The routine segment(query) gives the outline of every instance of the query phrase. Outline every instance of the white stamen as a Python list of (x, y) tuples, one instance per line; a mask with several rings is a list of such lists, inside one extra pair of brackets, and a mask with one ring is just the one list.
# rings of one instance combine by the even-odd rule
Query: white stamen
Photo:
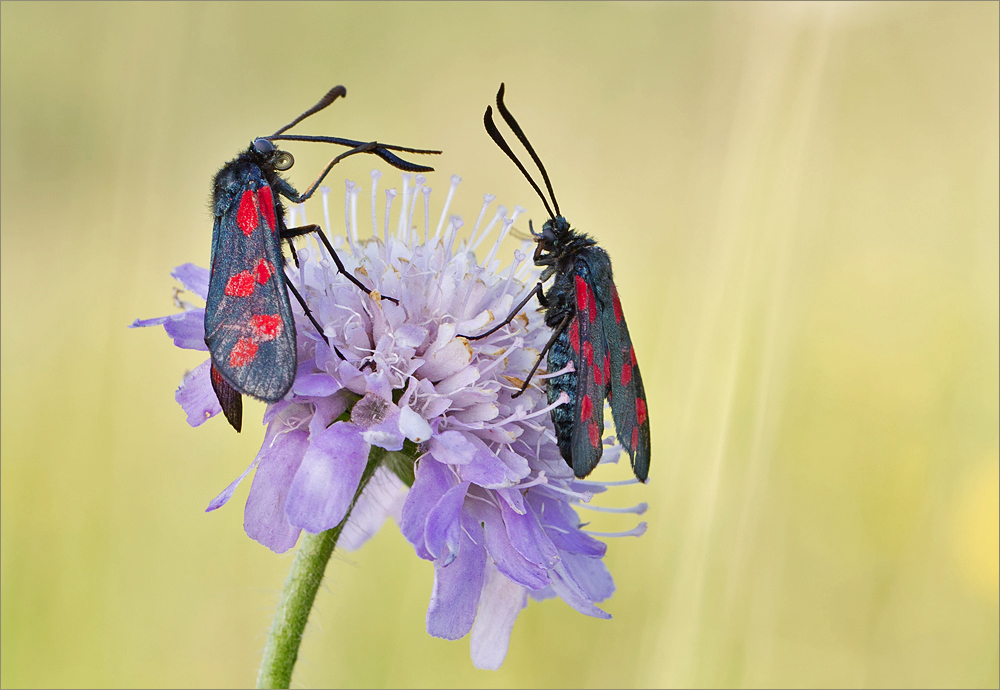
[(515, 273), (519, 265), (523, 262), (526, 257), (524, 253), (523, 253), (518, 250), (514, 250), (514, 261), (511, 263), (507, 278), (501, 291), (496, 295), (495, 299), (500, 300), (506, 295), (509, 288), (513, 281)]
[(564, 390), (554, 403), (544, 407), (530, 414), (524, 414), (524, 410), (523, 406), (518, 405), (515, 410), (514, 414), (503, 420), (493, 423), (483, 425), (483, 429), (501, 427), (514, 422), (521, 422), (544, 415), (554, 408), (569, 402), (569, 396)]
[(402, 204), (397, 225), (397, 236), (400, 240), (405, 241), (408, 235), (406, 226), (408, 209), (411, 200), (414, 195), (410, 183), (413, 177), (413, 173), (405, 173), (401, 175), (403, 181)]
[(444, 206), (432, 241), (437, 241), (441, 234), (444, 223), (446, 218), (457, 187), (461, 181), (460, 177), (456, 175), (452, 175), (451, 182)]
[(293, 205), (288, 208), (289, 218), (287, 225), (287, 227), (292, 228), (297, 227), (297, 208)]
[(642, 502), (634, 506), (619, 508), (591, 505), (584, 505), (583, 507), (593, 511), (607, 513), (619, 513), (644, 514), (648, 508), (648, 503)]
[(324, 223), (325, 223), (323, 230), (328, 233), (332, 233), (329, 215), (329, 195), (332, 190), (327, 186), (320, 186), (320, 189), (322, 200)]
[(509, 232), (513, 222), (513, 218), (504, 218), (503, 222), (503, 226), (499, 236), (489, 254), (483, 264), (484, 268), (488, 270), (498, 251), (502, 242), (503, 242)]
[(496, 196), (488, 193), (484, 195), (484, 201), (480, 212), (472, 232), (467, 241), (467, 246), (471, 248), (474, 241), (475, 237), (478, 232), (488, 207), (495, 199)]
[(576, 492), (559, 486), (554, 484), (549, 484), (548, 489), (555, 492), (571, 497), (583, 503), (587, 503), (593, 498), (594, 494), (591, 492)]
[(609, 487), (630, 485), (639, 483), (638, 479), (634, 478), (626, 480), (608, 482), (588, 480), (577, 480), (578, 483), (589, 485)]
[(499, 220), (504, 217), (507, 211), (506, 207), (501, 205), (497, 209), (494, 216), (475, 244), (470, 245), (470, 250), (475, 251), (485, 239)]
[(377, 221), (376, 210), (377, 200), (376, 196), (379, 180), (382, 174), (378, 169), (373, 169), (370, 174), (372, 179), (371, 198), (371, 209), (373, 229), (373, 236), (378, 237), (377, 226)]
[(511, 217), (511, 223), (515, 222), (518, 217), (526, 211), (526, 209), (519, 205), (515, 205), (514, 211)]
[(455, 238), (460, 227), (464, 224), (460, 216), (452, 216), (450, 220), (448, 231), (446, 232), (445, 239), (445, 254), (450, 259), (452, 255), (451, 252)]
[(429, 237), (429, 200), (432, 188), (424, 186), (421, 190), (423, 195), (424, 203), (425, 226), (424, 239), (424, 244), (427, 244)]
[(359, 185), (355, 185), (352, 189), (350, 198), (351, 202), (351, 233), (355, 242), (358, 242), (360, 233), (357, 216), (357, 204), (361, 189)]
[(528, 482), (523, 482), (517, 485), (513, 488), (524, 489), (540, 485), (548, 485), (548, 481), (544, 470), (540, 470), (536, 478)]
[(304, 201), (296, 205), (301, 213), (302, 221), (302, 225), (306, 225), (309, 223), (306, 219), (306, 213)]
[(573, 360), (569, 360), (567, 364), (563, 368), (556, 372), (543, 374), (536, 374), (534, 378), (545, 379), (552, 378), (566, 374), (575, 372), (575, 366)]
[(641, 522), (633, 529), (621, 532), (601, 532), (582, 530), (581, 531), (591, 536), (597, 537), (612, 538), (635, 536), (636, 537), (642, 536), (647, 530), (647, 522)]
[(356, 186), (354, 182), (349, 180), (345, 180), (345, 233), (349, 242), (352, 254), (356, 254), (355, 245), (357, 238), (351, 230), (350, 213), (350, 201), (354, 187)]
[(386, 189), (386, 204), (384, 230), (384, 240), (387, 246), (388, 243), (389, 229), (390, 214), (393, 201), (397, 194), (396, 188)]
[(416, 205), (416, 200), (417, 194), (426, 178), (423, 175), (419, 174), (414, 178), (414, 185), (411, 198), (407, 220), (405, 237), (409, 239), (411, 235), (412, 221)]

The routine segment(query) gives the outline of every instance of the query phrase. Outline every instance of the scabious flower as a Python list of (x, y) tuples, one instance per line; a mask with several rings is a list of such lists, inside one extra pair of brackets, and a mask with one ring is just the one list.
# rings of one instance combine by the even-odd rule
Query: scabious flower
[[(615, 535), (586, 532), (575, 509), (613, 484), (578, 480), (559, 454), (549, 413), (565, 396), (548, 406), (543, 379), (564, 372), (539, 372), (523, 395), (512, 399), (550, 335), (540, 313), (531, 307), (486, 339), (471, 341), (457, 335), (478, 333), (505, 316), (533, 284), (537, 271), (521, 250), (502, 271), (497, 253), (522, 208), (507, 216), (502, 205), (479, 232), (494, 197), (487, 194), (470, 237), (458, 240), (461, 218), (447, 214), (460, 178), (454, 176), (439, 222), (430, 233), (429, 194), (421, 176), (403, 175), (402, 203), (395, 229), (390, 231), (390, 213), (396, 190), (387, 190), (382, 236), (378, 234), (377, 202), (378, 171), (372, 171), (372, 236), (361, 239), (357, 219), (358, 186), (348, 181), (344, 217), (349, 234), (332, 239), (348, 271), (376, 290), (370, 297), (339, 274), (327, 254), (306, 246), (298, 250), (299, 268), (288, 270), (330, 340), (348, 359), (342, 361), (297, 311), (298, 373), (289, 395), (266, 409), (264, 444), (249, 468), (208, 505), (209, 512), (224, 505), (251, 470), (257, 468), (244, 510), (247, 535), (278, 553), (293, 548), (302, 529), (314, 534), (335, 527), (350, 513), (338, 546), (357, 549), (392, 515), (419, 557), (434, 562), (435, 576), (426, 621), (429, 634), (455, 640), (471, 632), (472, 659), (478, 668), (497, 669), (505, 659), (512, 627), (528, 596), (540, 600), (558, 596), (582, 614), (609, 619), (597, 605), (612, 595), (615, 585), (602, 560), (607, 545), (595, 536), (640, 535), (646, 525)], [(194, 427), (221, 411), (210, 381), (208, 360), (187, 375), (175, 395)], [(136, 323), (132, 326), (162, 325), (178, 347), (204, 350), (204, 309), (180, 302), (184, 312)], [(209, 271), (186, 263), (172, 273), (188, 290), (205, 299)], [(372, 454), (384, 459), (352, 509), (352, 502)], [(500, 223), (500, 231), (482, 265), (473, 253)], [(620, 449), (609, 437), (603, 462), (616, 462)], [(412, 223), (420, 195), (423, 199), (423, 233)], [(604, 510), (643, 513), (646, 505)], [(380, 298), (393, 295), (399, 304)]]

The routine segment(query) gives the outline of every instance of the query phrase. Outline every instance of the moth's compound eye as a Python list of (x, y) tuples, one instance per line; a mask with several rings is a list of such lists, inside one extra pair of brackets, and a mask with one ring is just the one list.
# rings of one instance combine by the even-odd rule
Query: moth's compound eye
[(281, 150), (275, 158), (273, 163), (276, 170), (283, 171), (290, 169), (294, 164), (294, 157), (289, 153)]
[(268, 140), (263, 138), (259, 138), (254, 140), (253, 145), (256, 150), (261, 153), (266, 154), (273, 152), (275, 149), (274, 145)]

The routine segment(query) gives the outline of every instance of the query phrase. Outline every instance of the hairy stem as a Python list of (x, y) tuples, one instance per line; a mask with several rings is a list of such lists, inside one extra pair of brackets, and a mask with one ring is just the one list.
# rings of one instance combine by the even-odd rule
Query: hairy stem
[(326, 567), (342, 531), (360, 495), (387, 453), (381, 448), (372, 445), (367, 464), (360, 483), (346, 515), (335, 528), (316, 534), (304, 534), (283, 591), (265, 647), (257, 682), (257, 688), (289, 688), (304, 630)]

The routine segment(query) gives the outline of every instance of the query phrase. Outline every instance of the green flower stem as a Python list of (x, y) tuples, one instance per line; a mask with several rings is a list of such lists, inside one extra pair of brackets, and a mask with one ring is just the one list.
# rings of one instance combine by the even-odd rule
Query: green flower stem
[(345, 517), (335, 528), (316, 534), (304, 534), (283, 591), (265, 647), (257, 682), (257, 688), (289, 688), (303, 633), (327, 564), (355, 504), (375, 471), (389, 453), (373, 445), (360, 483)]

